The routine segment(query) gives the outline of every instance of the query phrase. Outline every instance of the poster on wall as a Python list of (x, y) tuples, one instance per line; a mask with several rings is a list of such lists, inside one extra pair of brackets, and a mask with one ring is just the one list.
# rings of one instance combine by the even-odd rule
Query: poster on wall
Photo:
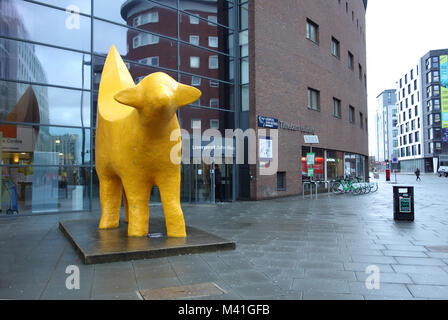
[(448, 142), (448, 55), (441, 55), (440, 58), (440, 71), (441, 93), (441, 110), (442, 132), (442, 138), (443, 142)]
[(259, 139), (259, 158), (262, 159), (267, 160), (271, 160), (273, 159), (273, 155), (272, 140), (270, 137), (264, 137)]

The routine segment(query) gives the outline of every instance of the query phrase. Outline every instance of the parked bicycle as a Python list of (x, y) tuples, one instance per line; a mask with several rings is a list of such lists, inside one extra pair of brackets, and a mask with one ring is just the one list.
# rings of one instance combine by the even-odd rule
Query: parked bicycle
[(333, 183), (331, 189), (334, 194), (351, 193), (357, 195), (366, 194), (372, 192), (376, 192), (378, 189), (378, 183), (370, 183), (362, 182), (362, 178), (356, 177), (352, 179), (342, 179)]

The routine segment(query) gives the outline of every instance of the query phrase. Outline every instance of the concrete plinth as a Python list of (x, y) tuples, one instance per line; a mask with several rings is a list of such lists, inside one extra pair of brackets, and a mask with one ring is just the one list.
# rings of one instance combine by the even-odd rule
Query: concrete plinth
[(150, 219), (150, 234), (146, 237), (127, 237), (127, 224), (122, 221), (117, 229), (103, 230), (98, 229), (99, 221), (95, 219), (83, 220), (60, 221), (59, 226), (60, 229), (71, 243), (79, 255), (84, 264), (94, 264), (134, 260), (144, 259), (186, 254), (210, 252), (222, 250), (234, 250), (236, 246), (235, 242), (229, 241), (199, 229), (187, 226), (187, 238), (170, 238), (166, 237), (165, 221), (161, 219)]

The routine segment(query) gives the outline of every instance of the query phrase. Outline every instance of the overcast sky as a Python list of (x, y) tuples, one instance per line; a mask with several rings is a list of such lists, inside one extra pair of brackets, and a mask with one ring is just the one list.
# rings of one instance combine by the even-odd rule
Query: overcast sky
[(369, 0), (368, 5), (366, 19), (367, 61), (369, 124), (369, 155), (375, 155), (376, 137), (374, 115), (376, 108), (376, 96), (386, 89), (394, 89), (396, 81), (413, 67), (424, 54), (431, 50), (448, 48), (448, 0)]

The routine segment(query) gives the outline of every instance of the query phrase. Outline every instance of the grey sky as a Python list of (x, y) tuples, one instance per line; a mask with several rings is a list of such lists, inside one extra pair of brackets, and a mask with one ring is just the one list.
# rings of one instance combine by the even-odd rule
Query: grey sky
[(369, 155), (375, 155), (376, 137), (374, 122), (374, 113), (376, 109), (376, 96), (386, 89), (394, 89), (396, 81), (418, 63), (419, 58), (431, 50), (448, 48), (447, 24), (448, 6), (448, 0), (370, 0), (368, 4), (366, 22), (367, 54), (368, 107), (369, 111)]

